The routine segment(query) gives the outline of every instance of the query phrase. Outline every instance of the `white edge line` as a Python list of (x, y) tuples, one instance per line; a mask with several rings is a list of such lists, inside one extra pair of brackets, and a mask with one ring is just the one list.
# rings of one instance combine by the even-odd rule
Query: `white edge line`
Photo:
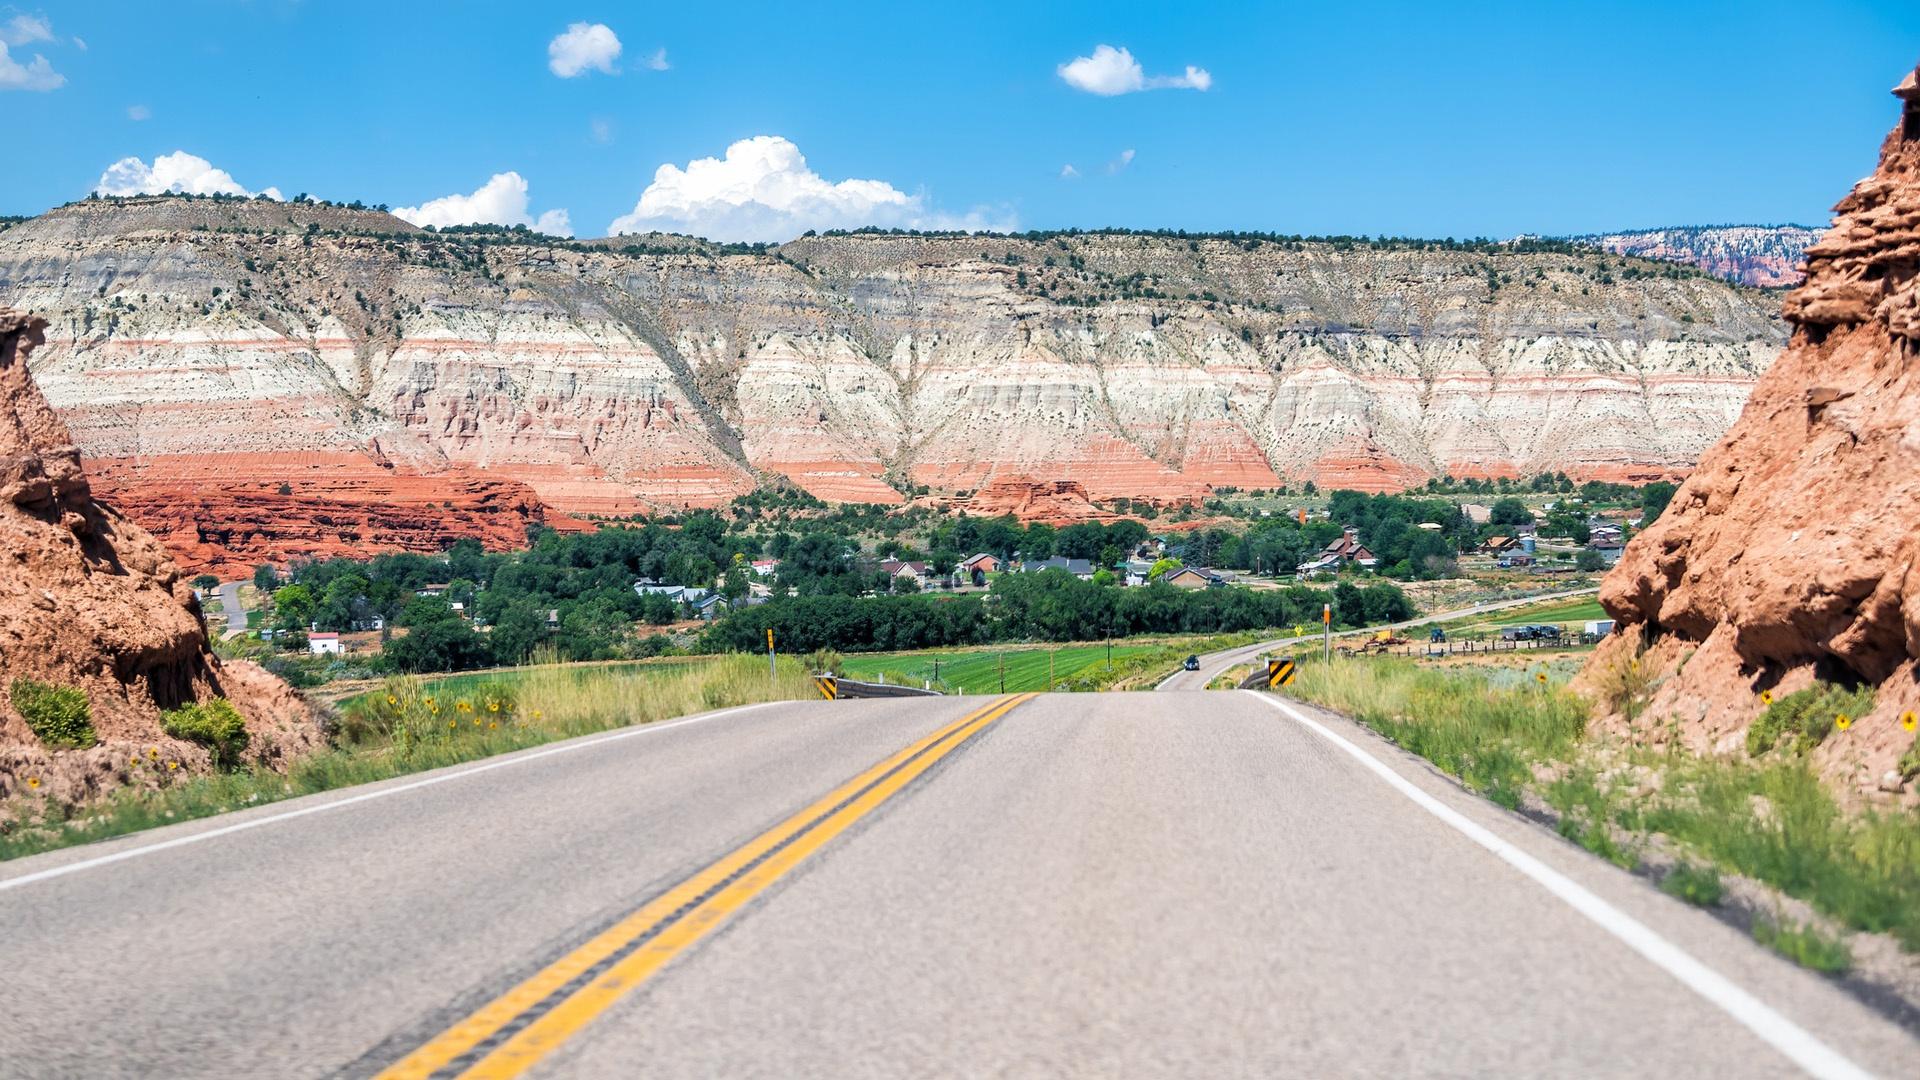
[[(151, 844), (136, 846), (112, 853), (0, 880), (0, 892), (106, 865), (308, 815), (330, 811), (559, 754), (567, 753), (622, 739), (716, 719), (789, 701), (754, 703), (660, 723), (641, 724), (527, 752), (455, 767), (445, 772), (369, 792), (260, 817)], [(316, 792), (304, 797), (319, 797), (328, 793)]]
[(1838, 1080), (1871, 1080), (1872, 1074), (1631, 916), (1435, 798), (1355, 744), (1282, 701), (1260, 691), (1247, 691), (1349, 754), (1421, 808), (1506, 862), (1718, 1008), (1813, 1076)]

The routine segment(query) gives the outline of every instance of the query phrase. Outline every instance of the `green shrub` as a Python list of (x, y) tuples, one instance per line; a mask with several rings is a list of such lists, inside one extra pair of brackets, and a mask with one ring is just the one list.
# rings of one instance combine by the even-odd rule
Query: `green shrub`
[(1660, 888), (1668, 894), (1695, 906), (1712, 907), (1719, 904), (1724, 894), (1724, 886), (1718, 870), (1710, 865), (1697, 865), (1682, 860), (1660, 882)]
[(208, 748), (216, 768), (231, 768), (238, 764), (239, 755), (248, 745), (249, 737), (244, 725), (244, 718), (227, 699), (217, 698), (205, 703), (190, 705), (162, 713), (162, 729), (170, 736), (194, 742)]
[(9, 687), (12, 706), (24, 719), (32, 732), (48, 747), (83, 749), (94, 745), (97, 740), (91, 721), (90, 703), (84, 691), (78, 688), (44, 683), (22, 678), (14, 680)]
[(1752, 931), (1754, 939), (1809, 969), (1830, 974), (1841, 974), (1849, 970), (1852, 962), (1851, 949), (1843, 938), (1828, 934), (1813, 925), (1785, 925), (1762, 917), (1753, 924)]
[(1811, 687), (1783, 696), (1772, 703), (1750, 727), (1746, 736), (1749, 756), (1758, 757), (1779, 746), (1794, 755), (1803, 754), (1819, 745), (1833, 729), (1837, 716), (1844, 715), (1856, 719), (1872, 711), (1875, 693), (1870, 685), (1851, 690), (1830, 683), (1817, 683)]

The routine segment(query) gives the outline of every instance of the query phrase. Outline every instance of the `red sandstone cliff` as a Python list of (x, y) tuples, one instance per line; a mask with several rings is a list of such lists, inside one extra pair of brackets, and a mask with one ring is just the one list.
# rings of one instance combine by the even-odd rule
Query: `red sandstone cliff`
[(1875, 685), (1876, 707), (1846, 731), (1835, 731), (1812, 753), (1822, 774), (1865, 788), (1879, 787), (1916, 740), (1898, 718), (1920, 702), (1920, 321), (1920, 80), (1910, 74), (1896, 91), (1904, 105), (1902, 120), (1883, 145), (1879, 168), (1837, 205), (1833, 231), (1808, 251), (1808, 281), (1785, 300), (1784, 315), (1794, 327), (1790, 348), (1758, 383), (1738, 423), (1704, 458), (1659, 522), (1635, 539), (1602, 588), (1601, 601), (1627, 632), (1601, 649), (1587, 675), (1595, 681), (1646, 642), (1655, 671), (1665, 673), (1642, 716), (1640, 736), (1658, 742), (1668, 721), (1695, 749), (1732, 750), (1762, 710), (1761, 691), (1781, 695), (1820, 681)]
[[(196, 600), (156, 538), (94, 500), (69, 430), (49, 406), (27, 372), (26, 354), (39, 343), (44, 322), (0, 307), (0, 800), (22, 795), (71, 803), (123, 784), (154, 784), (211, 767), (207, 752), (199, 746), (165, 737), (160, 728), (160, 710), (225, 696), (245, 715), (250, 740), (247, 758), (274, 765), (318, 742), (318, 728), (307, 709), (284, 683), (251, 663), (222, 663), (212, 653)], [(87, 750), (46, 749), (14, 708), (6, 689), (21, 677), (80, 688), (89, 698), (98, 744)]]

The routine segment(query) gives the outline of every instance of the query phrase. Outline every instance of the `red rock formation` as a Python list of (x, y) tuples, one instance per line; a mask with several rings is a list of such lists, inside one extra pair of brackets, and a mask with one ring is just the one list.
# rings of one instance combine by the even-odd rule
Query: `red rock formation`
[(86, 462), (97, 497), (158, 536), (187, 575), (209, 572), (229, 578), (248, 576), (259, 563), (400, 551), (439, 552), (461, 538), (473, 538), (495, 551), (524, 547), (529, 527), (584, 528), (586, 523), (552, 512), (526, 484), (458, 469), (427, 476), (382, 467), (352, 455), (208, 455), (130, 462), (124, 459)]
[[(217, 697), (229, 698), (246, 717), (253, 759), (274, 764), (318, 742), (318, 727), (304, 706), (281, 681), (249, 663), (222, 664), (211, 652), (198, 604), (154, 537), (94, 500), (70, 433), (27, 374), (26, 355), (39, 341), (44, 322), (0, 308), (0, 553), (0, 731), (0, 800), (22, 795), (74, 803), (121, 784), (165, 782), (172, 761), (192, 772), (211, 766), (205, 749), (166, 737), (160, 730), (160, 710)], [(15, 711), (5, 688), (22, 677), (84, 689), (100, 744), (87, 750), (49, 751)], [(22, 809), (16, 803), (0, 821)]]
[[(1125, 516), (1094, 504), (1084, 486), (1073, 480), (1041, 480), (1024, 477), (1002, 477), (970, 495), (953, 501), (952, 508), (966, 513), (984, 516), (1014, 515), (1023, 521), (1062, 525), (1096, 521), (1106, 523), (1120, 520)], [(1198, 497), (1145, 500), (1168, 508), (1198, 504)]]
[(1606, 580), (1600, 601), (1629, 632), (1600, 651), (1588, 671), (1595, 678), (1646, 641), (1668, 674), (1644, 714), (1653, 728), (1677, 718), (1683, 738), (1699, 748), (1730, 749), (1761, 710), (1759, 691), (1789, 692), (1819, 679), (1878, 686), (1873, 713), (1826, 739), (1813, 759), (1825, 775), (1875, 787), (1915, 740), (1896, 717), (1920, 706), (1920, 331), (1920, 80), (1910, 74), (1900, 88), (1904, 117), (1883, 146), (1879, 168), (1838, 204), (1836, 226), (1808, 255), (1808, 281), (1786, 299), (1783, 311), (1795, 328), (1789, 349), (1758, 383), (1737, 425), (1709, 452), (1660, 520), (1630, 544), (1624, 559)]

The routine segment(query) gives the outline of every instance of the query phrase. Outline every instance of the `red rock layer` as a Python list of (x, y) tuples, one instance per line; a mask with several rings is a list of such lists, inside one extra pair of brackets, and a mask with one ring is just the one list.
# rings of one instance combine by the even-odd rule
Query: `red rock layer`
[(211, 653), (197, 600), (154, 537), (94, 499), (71, 436), (29, 377), (25, 356), (39, 341), (43, 322), (0, 308), (0, 553), (0, 689), (23, 677), (78, 688), (87, 694), (99, 745), (85, 750), (57, 750), (44, 746), (12, 705), (10, 693), (0, 695), (0, 820), (18, 815), (23, 807), (3, 801), (23, 797), (74, 803), (127, 783), (151, 783), (171, 772), (161, 761), (184, 763), (190, 772), (211, 767), (205, 749), (166, 737), (160, 730), (161, 710), (224, 696), (244, 714), (252, 741), (249, 757), (272, 765), (318, 743), (319, 729), (306, 709), (280, 680), (245, 662), (224, 664)]
[(585, 524), (550, 510), (527, 484), (462, 469), (424, 476), (380, 467), (367, 459), (343, 454), (202, 456), (87, 462), (98, 497), (159, 537), (188, 575), (209, 572), (228, 578), (248, 576), (261, 563), (402, 551), (438, 552), (460, 539), (475, 538), (491, 551), (524, 547), (529, 527), (580, 528)]
[(1646, 642), (1666, 672), (1636, 734), (1657, 742), (1672, 719), (1686, 742), (1710, 750), (1733, 748), (1761, 709), (1759, 691), (1788, 692), (1819, 680), (1877, 685), (1877, 706), (1846, 732), (1834, 731), (1814, 754), (1823, 773), (1872, 789), (1916, 741), (1895, 719), (1920, 702), (1920, 206), (1920, 71), (1902, 83), (1903, 119), (1884, 145), (1878, 170), (1837, 205), (1837, 226), (1808, 253), (1808, 279), (1783, 305), (1795, 329), (1789, 349), (1757, 385), (1738, 423), (1705, 457), (1658, 522), (1634, 540), (1602, 588), (1601, 603), (1629, 631), (1596, 654), (1588, 672), (1596, 680)]

